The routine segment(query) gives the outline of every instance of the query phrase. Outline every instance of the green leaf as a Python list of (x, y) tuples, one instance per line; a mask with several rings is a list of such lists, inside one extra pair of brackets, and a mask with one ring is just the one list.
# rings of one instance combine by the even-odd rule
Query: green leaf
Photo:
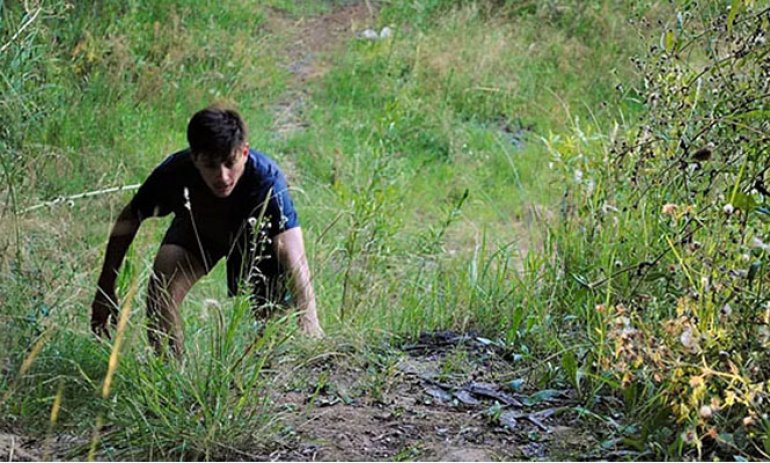
[(646, 281), (654, 281), (660, 279), (665, 279), (669, 277), (670, 273), (662, 271), (651, 271), (644, 273), (643, 279)]
[(768, 209), (764, 207), (758, 207), (754, 210), (759, 214), (758, 216), (761, 221), (765, 223), (770, 223), (770, 209)]
[(735, 119), (751, 119), (755, 118), (760, 119), (765, 119), (770, 118), (770, 110), (755, 109), (755, 110), (748, 111), (738, 115), (734, 116)]
[(757, 205), (756, 201), (752, 195), (747, 194), (740, 192), (735, 194), (733, 201), (733, 206), (747, 213), (755, 209)]
[(752, 284), (762, 266), (762, 261), (754, 261), (750, 266), (748, 272), (748, 276), (749, 286), (751, 287)]
[(523, 399), (523, 403), (528, 406), (536, 405), (545, 401), (553, 399), (560, 396), (562, 393), (559, 391), (551, 389), (545, 389), (539, 391), (535, 393), (530, 396)]
[(674, 50), (675, 42), (675, 35), (673, 31), (667, 31), (664, 36), (664, 47), (666, 51), (670, 53)]
[(586, 287), (590, 289), (591, 287), (589, 280), (584, 276), (576, 273), (571, 273), (572, 278), (578, 283), (582, 286)]
[(566, 376), (567, 381), (571, 384), (580, 392), (580, 384), (579, 371), (577, 361), (573, 352), (568, 350), (562, 357), (561, 362), (563, 370)]
[(733, 24), (738, 14), (743, 6), (743, 0), (732, 0), (729, 12), (727, 18), (727, 27), (728, 33), (732, 33)]

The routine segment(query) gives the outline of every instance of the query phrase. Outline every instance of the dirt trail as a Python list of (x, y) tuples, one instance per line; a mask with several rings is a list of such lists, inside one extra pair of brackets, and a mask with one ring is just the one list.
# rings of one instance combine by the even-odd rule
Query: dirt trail
[[(511, 370), (511, 363), (500, 349), (468, 335), (440, 333), (425, 336), (420, 348), (395, 349), (396, 363), (359, 365), (361, 353), (300, 368), (293, 367), (277, 380), (274, 398), (278, 409), (283, 410), (286, 430), (279, 445), (259, 457), (269, 460), (320, 461), (401, 460), (470, 461), (598, 458), (607, 453), (598, 451), (601, 438), (594, 423), (588, 423), (575, 412), (576, 399), (573, 391), (521, 391), (514, 393), (496, 376), (499, 372)], [(309, 84), (323, 76), (331, 68), (330, 55), (356, 38), (359, 32), (374, 25), (376, 14), (364, 1), (336, 8), (329, 13), (309, 18), (294, 19), (278, 13), (268, 18), (267, 29), (290, 37), (279, 54), (285, 57), (283, 65), (295, 76), (275, 107), (274, 131), (285, 138), (306, 127), (303, 111), (309, 99)]]
[(278, 409), (284, 411), (284, 439), (277, 448), (260, 457), (272, 460), (315, 461), (408, 460), (441, 461), (558, 460), (593, 459), (611, 456), (610, 449), (602, 450), (600, 446), (603, 436), (595, 423), (577, 414), (578, 401), (574, 391), (567, 389), (538, 389), (500, 373), (512, 370), (510, 355), (499, 343), (469, 334), (440, 332), (425, 335), (414, 345), (392, 348), (380, 357), (376, 355), (361, 363), (360, 353), (321, 358), (313, 365), (292, 369), (279, 376), (274, 398)]
[(279, 53), (284, 59), (281, 64), (295, 77), (289, 82), (289, 88), (279, 99), (274, 108), (275, 119), (273, 131), (280, 136), (287, 137), (296, 131), (306, 127), (302, 114), (307, 101), (307, 83), (322, 77), (331, 65), (328, 60), (330, 53), (338, 49), (355, 37), (355, 33), (373, 24), (377, 12), (367, 1), (337, 7), (328, 13), (311, 17), (292, 18), (277, 10), (267, 17), (266, 28), (268, 32), (289, 36)]

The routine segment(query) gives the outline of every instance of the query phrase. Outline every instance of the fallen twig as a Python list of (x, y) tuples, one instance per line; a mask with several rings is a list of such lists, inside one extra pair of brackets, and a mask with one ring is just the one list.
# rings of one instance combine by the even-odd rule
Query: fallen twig
[(75, 200), (97, 196), (110, 193), (135, 190), (139, 188), (141, 184), (134, 184), (130, 185), (127, 185), (80, 193), (68, 196), (61, 196), (49, 201), (44, 202), (27, 208), (19, 212), (19, 214), (23, 214), (37, 210), (46, 207), (51, 207), (65, 203), (71, 202)]

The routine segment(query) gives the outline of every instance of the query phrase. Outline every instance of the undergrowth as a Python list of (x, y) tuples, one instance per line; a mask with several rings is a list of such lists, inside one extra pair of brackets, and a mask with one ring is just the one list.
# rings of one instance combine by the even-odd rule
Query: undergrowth
[(768, 168), (767, 71), (769, 11), (751, 3), (733, 2), (730, 9), (684, 5), (660, 32), (660, 40), (634, 62), (641, 72), (638, 93), (647, 108), (640, 124), (615, 125), (608, 130), (591, 127), (569, 136), (548, 139), (556, 163), (565, 175), (567, 205), (560, 225), (554, 229), (552, 252), (557, 255), (564, 275), (558, 283), (566, 297), (559, 301), (560, 309), (577, 315), (591, 348), (584, 356), (583, 371), (590, 381), (604, 385), (623, 397), (628, 412), (644, 427), (628, 441), (659, 456), (767, 458), (770, 453), (770, 425), (766, 412), (770, 392), (767, 283), (766, 265), (768, 222), (766, 174)]
[[(273, 319), (260, 337), (243, 299), (225, 301), (222, 266), (196, 286), (185, 302), (187, 359), (181, 364), (148, 354), (141, 309), (148, 268), (166, 222), (146, 223), (119, 278), (120, 294), (138, 293), (126, 307), (122, 341), (98, 342), (87, 331), (88, 310), (108, 226), (131, 193), (107, 189), (139, 183), (166, 154), (184, 147), (184, 127), (192, 112), (218, 99), (236, 103), (251, 125), (251, 144), (273, 156), (288, 173), (305, 232), (322, 323), (332, 342), (346, 339), (366, 356), (366, 346), (440, 329), (474, 330), (496, 339), (542, 374), (540, 384), (568, 383), (578, 390), (585, 409), (600, 411), (603, 396), (619, 397), (627, 428), (606, 417), (622, 445), (656, 457), (767, 456), (767, 303), (764, 290), (767, 241), (764, 178), (767, 162), (766, 52), (767, 14), (750, 2), (733, 1), (731, 10), (687, 3), (584, 1), (382, 1), (371, 26), (392, 26), (393, 36), (381, 41), (352, 40), (322, 57), (329, 68), (307, 86), (300, 116), (309, 126), (281, 137), (270, 131), (278, 107), (296, 84), (282, 54), (291, 35), (266, 26), (271, 14), (296, 18), (330, 11), (347, 2), (75, 2), (0, 3), (0, 160), (2, 171), (0, 238), (0, 300), (3, 337), (0, 343), (0, 425), (42, 435), (73, 433), (79, 442), (70, 455), (115, 459), (252, 459), (280, 439), (281, 423), (270, 397), (275, 353), (318, 353), (292, 337), (293, 319)], [(66, 198), (91, 190), (95, 196)], [(60, 198), (50, 207), (30, 208)]]

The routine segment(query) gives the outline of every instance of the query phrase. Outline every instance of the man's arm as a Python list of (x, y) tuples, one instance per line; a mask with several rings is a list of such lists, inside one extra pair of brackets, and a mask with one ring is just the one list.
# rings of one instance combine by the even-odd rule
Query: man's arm
[(115, 223), (110, 234), (103, 266), (98, 282), (97, 290), (92, 304), (91, 325), (93, 331), (99, 335), (108, 334), (107, 330), (109, 322), (114, 324), (117, 320), (118, 303), (115, 291), (115, 284), (120, 267), (130, 245), (135, 237), (142, 221), (132, 209), (130, 203), (122, 210)]
[(280, 263), (288, 273), (289, 285), (294, 296), (299, 314), (299, 325), (301, 330), (311, 337), (321, 338), (324, 334), (319, 323), (317, 315), (314, 290), (311, 282), (309, 269), (305, 251), (301, 228), (296, 227), (281, 233), (274, 237), (274, 249)]

